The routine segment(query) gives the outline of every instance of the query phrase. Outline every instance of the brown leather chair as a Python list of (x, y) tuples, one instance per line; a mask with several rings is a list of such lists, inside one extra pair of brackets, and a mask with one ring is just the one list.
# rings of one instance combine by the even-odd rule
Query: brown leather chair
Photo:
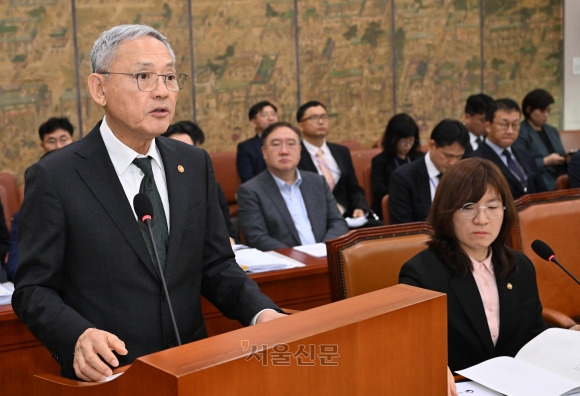
[(558, 176), (556, 180), (556, 190), (566, 189), (570, 188), (569, 178), (568, 174), (565, 174)]
[(4, 217), (5, 219), (6, 225), (9, 231), (11, 228), (11, 214), (9, 213), (8, 204), (7, 193), (6, 188), (2, 185), (0, 185), (0, 201), (2, 205)]
[(560, 136), (564, 147), (567, 152), (574, 150), (580, 149), (580, 130), (560, 130)]
[(382, 211), (383, 221), (385, 225), (390, 225), (391, 223), (390, 217), (390, 213), (388, 208), (389, 194), (387, 194), (382, 198), (381, 203), (381, 207)]
[(370, 149), (356, 150), (351, 151), (351, 156), (356, 176), (360, 186), (362, 187), (365, 193), (365, 197), (369, 205), (372, 204), (372, 188), (370, 180), (370, 171), (367, 179), (365, 175), (366, 168), (370, 168), (372, 158), (376, 155), (381, 152), (381, 149), (377, 148)]
[(543, 260), (534, 253), (531, 247), (532, 242), (537, 239), (544, 241), (553, 249), (557, 258), (571, 273), (580, 279), (580, 262), (578, 258), (578, 232), (580, 228), (580, 189), (567, 189), (526, 195), (517, 200), (518, 219), (512, 234), (512, 246), (527, 255), (532, 261), (536, 269), (538, 286), (541, 300), (544, 307), (544, 319), (559, 326), (567, 327), (571, 320), (562, 315), (573, 318), (580, 319), (580, 285), (576, 284), (565, 272), (554, 263)]
[(229, 206), (230, 216), (232, 217), (236, 217), (238, 213), (238, 207), (236, 193), (241, 182), (239, 178), (236, 166), (236, 151), (231, 151), (229, 152), (222, 152), (210, 153), (213, 164), (216, 180), (222, 188)]
[(0, 172), (0, 183), (6, 190), (6, 204), (5, 208), (7, 207), (9, 215), (8, 220), (11, 218), (14, 213), (18, 211), (21, 202), (19, 194), (19, 190), (17, 185), (16, 180), (13, 174), (8, 172)]
[(397, 284), (401, 266), (413, 256), (426, 248), (425, 244), (430, 238), (431, 230), (430, 226), (424, 222), (366, 228), (353, 230), (338, 238), (326, 242), (327, 248), (327, 255), (332, 301), (336, 301), (391, 286)]

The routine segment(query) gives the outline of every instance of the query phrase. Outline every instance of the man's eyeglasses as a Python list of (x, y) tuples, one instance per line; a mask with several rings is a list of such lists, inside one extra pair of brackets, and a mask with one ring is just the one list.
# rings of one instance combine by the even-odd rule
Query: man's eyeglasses
[(502, 204), (501, 202), (493, 202), (485, 206), (478, 206), (474, 203), (466, 203), (459, 209), (462, 216), (469, 219), (474, 219), (479, 213), (479, 209), (484, 210), (487, 217), (492, 219), (499, 218), (503, 213), (506, 208)]
[(150, 92), (154, 90), (157, 84), (159, 77), (163, 77), (164, 84), (169, 91), (173, 92), (177, 92), (184, 88), (183, 87), (188, 75), (181, 73), (176, 73), (160, 74), (152, 72), (127, 73), (115, 72), (102, 72), (98, 74), (109, 75), (114, 74), (132, 76), (136, 79), (138, 89), (145, 92)]
[(316, 114), (302, 119), (302, 121), (308, 121), (312, 123), (317, 123), (321, 120), (323, 121), (327, 121), (329, 117), (328, 118), (328, 114), (320, 114), (316, 115)]
[(497, 125), (500, 130), (505, 131), (509, 130), (510, 126), (511, 127), (513, 131), (518, 131), (520, 128), (520, 124), (519, 121), (512, 123), (503, 123), (505, 122), (500, 123), (492, 122)]
[(279, 140), (273, 140), (272, 142), (267, 145), (274, 151), (280, 151), (284, 146), (288, 150), (292, 151), (297, 149), (300, 147), (300, 143), (296, 140), (289, 140), (284, 142)]

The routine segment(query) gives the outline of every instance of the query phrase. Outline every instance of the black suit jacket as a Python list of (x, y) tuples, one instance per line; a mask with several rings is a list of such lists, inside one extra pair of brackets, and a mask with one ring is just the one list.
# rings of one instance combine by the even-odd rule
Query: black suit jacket
[(519, 148), (512, 145), (511, 150), (519, 163), (525, 171), (528, 177), (526, 184), (525, 182), (526, 190), (522, 184), (511, 172), (492, 148), (487, 144), (483, 143), (479, 147), (472, 155), (492, 161), (498, 166), (504, 175), (509, 185), (514, 199), (518, 199), (523, 195), (527, 193), (531, 193), (547, 191), (547, 188), (541, 176), (538, 172), (533, 156), (529, 153)]
[[(97, 125), (85, 138), (53, 153), (30, 167), (26, 180), (27, 191), (20, 210), (19, 239), (20, 263), (16, 273), (16, 288), (12, 301), (15, 312), (61, 364), (63, 376), (74, 378), (72, 363), (75, 342), (87, 328), (93, 327), (111, 332), (125, 342), (129, 355), (118, 357), (121, 365), (131, 363), (135, 358), (173, 346), (176, 342), (167, 305), (156, 268), (149, 254), (135, 216), (108, 154)], [(167, 254), (165, 276), (182, 342), (186, 343), (207, 337), (199, 295), (204, 295), (228, 317), (236, 319), (247, 325), (260, 309), (276, 306), (236, 264), (216, 195), (217, 190), (210, 158), (206, 151), (160, 136), (156, 141), (164, 166), (170, 206), (170, 234)]]
[[(341, 175), (332, 192), (337, 202), (345, 208), (344, 216), (350, 217), (355, 209), (362, 209), (366, 212), (369, 210), (364, 193), (364, 191), (358, 182), (352, 161), (352, 158), (349, 149), (345, 146), (327, 142), (327, 145), (341, 172)], [(303, 144), (301, 154), (301, 158), (298, 167), (299, 169), (317, 173), (319, 173), (308, 151)]]
[(263, 156), (261, 147), (262, 147), (261, 139), (257, 134), (255, 136), (238, 144), (236, 158), (236, 165), (239, 176), (242, 183), (246, 182), (266, 169), (266, 165)]
[[(395, 161), (396, 154), (388, 154), (381, 152), (371, 159), (371, 183), (374, 200), (372, 206), (373, 210), (378, 214), (382, 214), (381, 201), (383, 197), (389, 193), (389, 186), (392, 173), (398, 168), (397, 164)], [(424, 152), (416, 151), (409, 153), (409, 157), (412, 161), (424, 157)]]
[(425, 221), (429, 212), (431, 205), (431, 201), (430, 182), (426, 164), (424, 159), (420, 159), (409, 164), (400, 167), (395, 170), (392, 175), (389, 187), (389, 211), (391, 218), (391, 222), (395, 224), (421, 221)]
[(513, 357), (525, 344), (545, 329), (546, 325), (542, 319), (542, 307), (539, 297), (534, 267), (529, 259), (520, 252), (513, 251), (517, 265), (516, 270), (503, 279), (496, 277), (500, 306), (500, 328), (498, 340), (494, 347), (484, 310), (483, 303), (476, 282), (470, 270), (465, 277), (458, 276), (428, 248), (403, 265), (399, 277), (399, 282), (432, 290), (447, 294), (448, 340), (448, 365), (452, 371), (460, 370), (497, 356), (505, 355)]

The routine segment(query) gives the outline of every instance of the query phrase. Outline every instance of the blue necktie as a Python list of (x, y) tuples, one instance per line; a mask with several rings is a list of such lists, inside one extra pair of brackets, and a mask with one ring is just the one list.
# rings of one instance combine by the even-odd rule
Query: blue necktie
[[(145, 194), (151, 201), (153, 208), (152, 218), (151, 223), (153, 236), (158, 253), (160, 264), (164, 272), (165, 265), (168, 241), (168, 228), (165, 213), (160, 195), (157, 188), (153, 175), (151, 163), (151, 156), (144, 158), (135, 158), (132, 163), (139, 167), (144, 174), (140, 187), (140, 192)], [(155, 254), (152, 245), (147, 225), (143, 222), (139, 220), (139, 226), (149, 251), (151, 257), (154, 263), (156, 263)]]
[(518, 178), (521, 183), (525, 182), (526, 178), (522, 170), (513, 158), (510, 152), (506, 149), (507, 150), (504, 150), (502, 154), (506, 157), (509, 170)]

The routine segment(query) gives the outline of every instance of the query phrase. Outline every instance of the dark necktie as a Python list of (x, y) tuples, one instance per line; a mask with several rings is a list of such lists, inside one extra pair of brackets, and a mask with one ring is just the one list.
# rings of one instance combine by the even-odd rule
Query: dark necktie
[[(151, 223), (153, 236), (157, 249), (161, 266), (164, 272), (168, 240), (168, 228), (165, 213), (160, 195), (157, 189), (152, 170), (151, 161), (151, 156), (145, 158), (135, 158), (133, 162), (144, 174), (140, 187), (140, 193), (144, 193), (151, 201), (153, 208), (152, 218)], [(155, 254), (152, 245), (147, 225), (143, 222), (139, 220), (139, 225), (153, 262), (156, 263)]]
[(517, 177), (520, 182), (525, 182), (525, 177), (522, 170), (513, 158), (510, 152), (506, 149), (501, 153), (506, 157), (507, 161), (507, 164), (510, 171)]
[(477, 144), (477, 148), (479, 148), (480, 144), (482, 143), (482, 139), (478, 136), (475, 140), (476, 144)]

